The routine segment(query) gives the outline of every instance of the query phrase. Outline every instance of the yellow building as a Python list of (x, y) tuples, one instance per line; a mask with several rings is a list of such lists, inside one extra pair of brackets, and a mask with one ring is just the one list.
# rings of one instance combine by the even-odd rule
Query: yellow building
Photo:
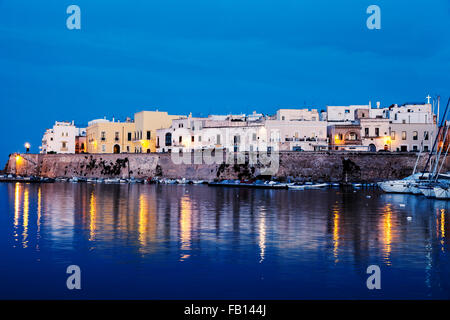
[(186, 118), (185, 116), (175, 115), (170, 115), (166, 112), (154, 111), (142, 111), (135, 114), (134, 117), (135, 131), (133, 135), (134, 147), (134, 152), (139, 153), (145, 153), (156, 152), (156, 130), (159, 129), (169, 128), (172, 124), (172, 120), (182, 118)]
[(95, 154), (102, 153), (125, 153), (134, 152), (134, 145), (133, 136), (135, 131), (135, 124), (129, 119), (125, 122), (110, 121), (105, 119), (96, 120), (90, 121), (86, 130), (87, 146), (87, 152)]

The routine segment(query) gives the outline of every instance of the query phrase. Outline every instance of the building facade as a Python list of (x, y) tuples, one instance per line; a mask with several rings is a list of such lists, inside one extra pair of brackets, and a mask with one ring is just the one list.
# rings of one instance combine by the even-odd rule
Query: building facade
[(40, 147), (40, 153), (43, 154), (56, 153), (60, 154), (63, 153), (68, 154), (76, 152), (76, 137), (80, 136), (85, 133), (86, 130), (83, 128), (77, 128), (74, 123), (74, 121), (70, 122), (59, 122), (57, 121), (51, 129), (47, 129), (43, 136), (42, 140), (42, 144)]
[(171, 125), (173, 120), (180, 118), (186, 118), (186, 116), (174, 115), (170, 115), (166, 112), (154, 111), (141, 111), (134, 115), (135, 130), (133, 134), (133, 138), (134, 148), (133, 152), (141, 153), (145, 153), (156, 152), (156, 146), (157, 142), (156, 135), (156, 130), (158, 129), (169, 128)]
[(126, 122), (115, 121), (111, 121), (103, 119), (90, 121), (86, 130), (87, 152), (96, 154), (103, 153), (127, 153), (134, 152), (134, 146), (133, 135), (135, 131), (135, 124), (129, 118)]

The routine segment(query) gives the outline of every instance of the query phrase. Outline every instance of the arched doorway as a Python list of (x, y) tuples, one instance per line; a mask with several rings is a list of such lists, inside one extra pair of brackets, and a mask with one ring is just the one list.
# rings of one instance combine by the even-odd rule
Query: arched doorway
[(376, 152), (376, 146), (374, 144), (370, 144), (369, 147), (369, 151), (372, 152)]
[(120, 146), (116, 144), (115, 146), (114, 144), (113, 151), (115, 154), (121, 153), (120, 152)]

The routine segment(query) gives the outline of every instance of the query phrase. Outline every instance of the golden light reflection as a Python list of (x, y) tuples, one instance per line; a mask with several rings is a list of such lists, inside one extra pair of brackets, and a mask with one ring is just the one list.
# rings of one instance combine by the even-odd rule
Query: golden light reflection
[(91, 241), (95, 240), (96, 226), (96, 198), (94, 193), (92, 190), (90, 198), (90, 212), (89, 210), (90, 218), (90, 236), (89, 240)]
[(23, 232), (22, 234), (23, 238), (22, 242), (23, 248), (27, 248), (28, 244), (28, 233), (29, 213), (29, 191), (27, 187), (24, 192), (23, 214)]
[(16, 183), (15, 186), (15, 192), (14, 211), (14, 227), (17, 228), (19, 219), (20, 203), (20, 187), (21, 187), (19, 183)]
[[(41, 222), (42, 206), (42, 191), (41, 187), (39, 187), (38, 192), (37, 214), (37, 230), (36, 239), (39, 240), (40, 238), (40, 226)], [(39, 243), (37, 240), (36, 245), (36, 249), (39, 250)]]
[(42, 207), (42, 191), (41, 187), (39, 187), (38, 192), (38, 196), (37, 213), (37, 228), (38, 236), (39, 238), (40, 226), (41, 221)]
[[(190, 199), (186, 194), (181, 199), (180, 225), (180, 231), (181, 251), (187, 251), (191, 250), (191, 233), (192, 225), (191, 227), (192, 215), (192, 205)], [(182, 253), (180, 261), (183, 261), (190, 257), (190, 254)]]
[(259, 263), (261, 263), (263, 262), (265, 258), (266, 242), (266, 226), (265, 215), (262, 211), (259, 225), (259, 241), (260, 255), (260, 259)]
[(147, 200), (144, 194), (142, 193), (139, 198), (139, 229), (138, 227), (139, 235), (139, 241), (141, 245), (141, 246), (145, 246), (147, 243), (147, 238), (148, 216), (148, 209)]
[(384, 254), (387, 265), (391, 264), (390, 260), (392, 241), (392, 211), (391, 204), (387, 204), (384, 210), (384, 214), (383, 221), (382, 221), (384, 237), (383, 236), (384, 248)]
[(334, 217), (333, 222), (333, 252), (335, 260), (335, 263), (339, 262), (338, 256), (339, 238), (339, 211), (337, 206), (335, 206), (335, 208), (333, 210)]

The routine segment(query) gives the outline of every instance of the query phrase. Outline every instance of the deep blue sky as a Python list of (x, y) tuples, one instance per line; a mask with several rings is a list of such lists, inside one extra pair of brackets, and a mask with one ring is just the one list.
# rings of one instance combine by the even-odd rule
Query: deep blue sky
[[(410, 101), (424, 101), (427, 94), (440, 94), (447, 99), (450, 85), (450, 0), (399, 0), (393, 1), (369, 0), (270, 0), (129, 0), (125, 1), (87, 0), (52, 0), (32, 1), (0, 0), (0, 104), (3, 112), (1, 166), (8, 153), (23, 150), (24, 141), (31, 141), (33, 152), (37, 152), (43, 132), (57, 120), (74, 120), (79, 124), (86, 124), (89, 120), (105, 116), (123, 118), (143, 109), (152, 110), (156, 108), (176, 114), (186, 114), (190, 111), (197, 115), (259, 111), (271, 114), (279, 107), (294, 107), (313, 106), (321, 109), (329, 105), (362, 104), (379, 100), (385, 105)], [(82, 29), (74, 32), (66, 28), (66, 8), (71, 4), (80, 5), (82, 13)], [(372, 4), (380, 5), (382, 15), (382, 30), (366, 29), (366, 8)]]

